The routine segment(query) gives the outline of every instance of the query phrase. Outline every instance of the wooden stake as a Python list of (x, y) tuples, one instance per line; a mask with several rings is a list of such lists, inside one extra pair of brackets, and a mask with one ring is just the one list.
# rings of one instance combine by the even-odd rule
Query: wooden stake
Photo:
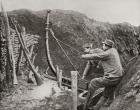
[(59, 69), (58, 65), (56, 66), (57, 74), (57, 79), (58, 87), (62, 88), (62, 70)]
[(56, 70), (57, 76), (57, 80), (58, 82), (59, 71), (59, 67), (60, 66), (56, 65)]
[(61, 89), (62, 87), (62, 70), (59, 70), (59, 74), (58, 85)]
[(71, 75), (72, 83), (72, 98), (73, 96), (72, 101), (73, 105), (72, 110), (77, 110), (77, 76), (78, 72), (76, 71), (71, 71)]

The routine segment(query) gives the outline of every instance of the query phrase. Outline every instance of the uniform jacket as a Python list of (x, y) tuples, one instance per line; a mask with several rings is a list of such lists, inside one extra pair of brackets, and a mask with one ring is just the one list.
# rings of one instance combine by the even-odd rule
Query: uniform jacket
[(82, 58), (90, 60), (101, 60), (101, 63), (104, 70), (104, 75), (108, 77), (121, 77), (123, 74), (123, 70), (120, 59), (119, 55), (116, 49), (115, 48), (111, 48), (105, 51), (95, 52), (95, 53), (93, 52), (89, 54), (82, 55)]

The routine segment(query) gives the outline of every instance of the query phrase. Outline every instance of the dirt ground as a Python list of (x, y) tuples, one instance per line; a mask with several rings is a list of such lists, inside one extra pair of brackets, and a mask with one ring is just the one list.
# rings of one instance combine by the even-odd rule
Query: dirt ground
[(8, 92), (2, 100), (1, 99), (0, 106), (0, 110), (40, 110), (71, 110), (71, 100), (69, 92), (65, 92), (61, 90), (57, 87), (57, 83), (53, 81), (49, 80), (45, 80), (43, 85), (39, 86), (34, 85), (36, 84), (31, 84), (27, 83), (27, 81), (25, 77), (24, 79), (20, 77), (19, 79), (18, 77), (18, 85), (16, 85), (14, 86), (14, 90), (9, 93)]
[[(7, 93), (6, 94), (2, 100), (0, 102), (0, 110), (72, 110), (72, 96), (71, 91), (67, 89), (63, 90), (62, 90), (57, 86), (57, 82), (48, 79), (44, 80), (44, 81), (43, 85), (39, 86), (38, 86), (35, 84), (27, 83), (27, 77), (25, 76), (23, 77), (18, 77), (18, 85), (14, 85), (14, 87), (11, 92)], [(104, 107), (100, 109), (102, 110), (106, 110), (109, 108), (105, 107)], [(79, 102), (78, 103), (79, 105)]]

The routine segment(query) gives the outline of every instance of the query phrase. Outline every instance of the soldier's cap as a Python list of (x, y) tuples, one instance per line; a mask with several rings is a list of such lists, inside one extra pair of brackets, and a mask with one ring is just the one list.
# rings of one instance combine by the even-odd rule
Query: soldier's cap
[(112, 40), (108, 39), (107, 39), (103, 42), (102, 43), (107, 45), (109, 46), (112, 47), (114, 46), (114, 42)]

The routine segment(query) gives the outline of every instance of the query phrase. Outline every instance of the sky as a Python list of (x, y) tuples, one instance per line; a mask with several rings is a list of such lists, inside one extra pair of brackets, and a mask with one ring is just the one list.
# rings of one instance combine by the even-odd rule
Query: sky
[(72, 10), (77, 11), (82, 13), (86, 15), (90, 18), (92, 18), (98, 21), (114, 23), (118, 23), (127, 22), (131, 24), (136, 26), (140, 26), (140, 0), (3, 0), (3, 3), (6, 9), (6, 10), (10, 11), (16, 9), (29, 9), (37, 11), (39, 10), (48, 9), (55, 9)]

